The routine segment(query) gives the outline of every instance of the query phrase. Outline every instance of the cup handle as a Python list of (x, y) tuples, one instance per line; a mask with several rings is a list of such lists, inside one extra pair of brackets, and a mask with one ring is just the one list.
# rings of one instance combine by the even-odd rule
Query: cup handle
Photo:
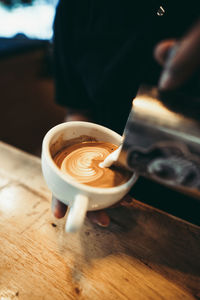
[(81, 194), (77, 194), (75, 197), (75, 198), (72, 205), (69, 209), (69, 211), (65, 227), (66, 232), (77, 232), (82, 227), (85, 217), (87, 210), (89, 199), (87, 196)]

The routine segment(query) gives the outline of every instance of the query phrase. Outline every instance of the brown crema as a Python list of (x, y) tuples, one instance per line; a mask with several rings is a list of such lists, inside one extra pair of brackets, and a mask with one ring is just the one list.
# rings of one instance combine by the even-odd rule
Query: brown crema
[(101, 168), (99, 165), (110, 153), (117, 149), (117, 146), (111, 143), (106, 142), (88, 141), (71, 145), (66, 147), (57, 153), (54, 158), (55, 164), (60, 168), (62, 172), (66, 174), (76, 181), (90, 186), (104, 188), (114, 187), (122, 184), (128, 181), (131, 177), (132, 173), (119, 167), (115, 166), (108, 168)]

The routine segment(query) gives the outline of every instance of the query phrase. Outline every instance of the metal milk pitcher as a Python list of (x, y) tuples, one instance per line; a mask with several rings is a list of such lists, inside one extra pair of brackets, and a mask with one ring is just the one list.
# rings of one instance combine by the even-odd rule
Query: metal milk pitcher
[(146, 86), (141, 86), (136, 98), (133, 100), (132, 107), (124, 132), (122, 149), (118, 159), (118, 162), (127, 168), (135, 171), (139, 174), (152, 179), (162, 184), (198, 198), (200, 198), (200, 99), (191, 94), (190, 97), (183, 93), (160, 93), (156, 87)]

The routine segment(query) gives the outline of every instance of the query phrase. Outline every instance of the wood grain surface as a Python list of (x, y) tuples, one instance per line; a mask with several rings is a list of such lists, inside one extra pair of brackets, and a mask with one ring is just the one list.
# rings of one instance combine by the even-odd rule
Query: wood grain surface
[(200, 299), (200, 228), (135, 200), (131, 203), (129, 209), (122, 207), (108, 210), (111, 220), (110, 228), (101, 228), (86, 221), (81, 231), (76, 234), (65, 234), (64, 229), (65, 218), (57, 221), (51, 214), (51, 194), (46, 186), (41, 172), (40, 159), (0, 142), (0, 299), (105, 299), (173, 299)]

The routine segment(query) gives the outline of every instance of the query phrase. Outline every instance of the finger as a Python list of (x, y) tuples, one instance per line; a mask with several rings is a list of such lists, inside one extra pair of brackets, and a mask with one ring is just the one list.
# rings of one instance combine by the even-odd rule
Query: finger
[(101, 210), (97, 211), (91, 211), (87, 213), (87, 217), (89, 218), (91, 222), (96, 224), (102, 227), (107, 227), (110, 223), (110, 219), (108, 215), (107, 215), (105, 211)]
[[(89, 218), (91, 222), (96, 224), (102, 227), (108, 227), (110, 223), (110, 219), (106, 212), (104, 210), (100, 210), (98, 211), (91, 211), (87, 213), (87, 217)], [(128, 194), (127, 194), (124, 198), (109, 208), (115, 208), (120, 206), (131, 207), (134, 200), (135, 199)]]
[(135, 200), (128, 194), (126, 195), (118, 202), (111, 206), (111, 208), (113, 208), (121, 206), (130, 206), (129, 204), (133, 202), (131, 201)]
[(56, 218), (61, 218), (65, 216), (67, 210), (67, 206), (63, 203), (61, 202), (53, 196), (52, 197), (52, 212)]
[(196, 73), (199, 68), (200, 64), (200, 20), (195, 27), (180, 41), (176, 48), (174, 52), (167, 61), (165, 65), (164, 70), (161, 76), (159, 83), (159, 88), (162, 90), (172, 90), (178, 88), (189, 80)]
[(155, 47), (154, 52), (154, 56), (157, 61), (162, 65), (164, 65), (164, 63), (165, 63), (170, 51), (175, 44), (177, 42), (173, 39), (174, 40), (166, 40), (161, 42)]
[(88, 117), (78, 113), (74, 113), (72, 116), (72, 114), (68, 115), (67, 116), (65, 119), (66, 122), (73, 121), (85, 121), (87, 122), (91, 120), (88, 118)]
[(78, 110), (68, 109), (67, 112), (67, 114), (64, 120), (65, 122), (74, 121), (81, 121), (92, 122), (91, 112), (87, 110)]
[(133, 206), (133, 203), (135, 199), (131, 196), (130, 195), (126, 195), (126, 197), (125, 197), (121, 200), (120, 205), (125, 207), (129, 208)]

